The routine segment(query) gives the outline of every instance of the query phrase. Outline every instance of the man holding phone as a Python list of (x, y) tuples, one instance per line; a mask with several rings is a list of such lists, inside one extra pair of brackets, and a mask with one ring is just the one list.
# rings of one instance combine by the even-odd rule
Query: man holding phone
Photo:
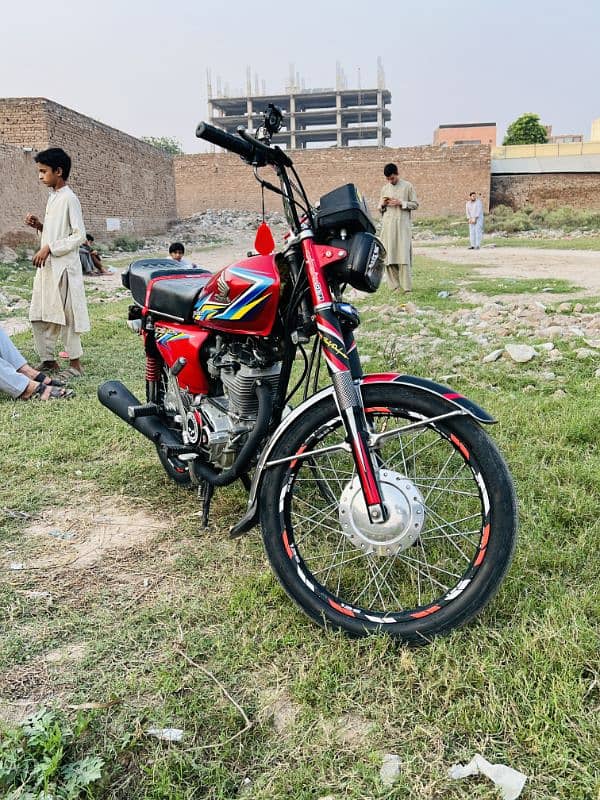
[(411, 212), (419, 207), (415, 190), (411, 183), (400, 178), (396, 164), (390, 163), (383, 168), (386, 183), (382, 189), (380, 197), (379, 208), (383, 216), (381, 230), (381, 238), (386, 250), (386, 272), (387, 280), (393, 291), (403, 290), (405, 294), (412, 290), (412, 231)]

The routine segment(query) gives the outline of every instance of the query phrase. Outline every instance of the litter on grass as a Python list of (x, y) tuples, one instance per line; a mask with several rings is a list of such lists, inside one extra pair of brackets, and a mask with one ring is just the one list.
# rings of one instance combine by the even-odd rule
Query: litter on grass
[(449, 769), (449, 776), (453, 779), (459, 779), (474, 775), (482, 774), (489, 778), (500, 789), (503, 800), (515, 800), (520, 796), (527, 778), (524, 774), (512, 768), (502, 764), (492, 764), (479, 754), (476, 754), (467, 765), (455, 764)]

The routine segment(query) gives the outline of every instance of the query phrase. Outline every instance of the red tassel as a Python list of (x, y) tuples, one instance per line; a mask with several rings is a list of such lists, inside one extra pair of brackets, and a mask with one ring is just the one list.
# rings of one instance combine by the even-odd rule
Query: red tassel
[(270, 255), (273, 251), (275, 247), (275, 242), (271, 230), (267, 223), (263, 221), (258, 228), (256, 235), (254, 249), (261, 255)]

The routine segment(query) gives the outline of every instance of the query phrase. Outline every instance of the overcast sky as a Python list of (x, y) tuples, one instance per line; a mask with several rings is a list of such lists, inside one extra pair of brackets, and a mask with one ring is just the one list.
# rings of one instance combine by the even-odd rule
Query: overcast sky
[(0, 97), (43, 96), (134, 135), (170, 136), (179, 139), (187, 153), (206, 149), (194, 136), (196, 124), (207, 116), (207, 70), (233, 93), (245, 91), (247, 66), (269, 92), (284, 92), (292, 63), (307, 87), (335, 87), (337, 61), (344, 68), (349, 88), (363, 88), (376, 87), (378, 55), (382, 58), (387, 87), (392, 91), (391, 146), (432, 143), (433, 130), (439, 123), (497, 122), (499, 145), (507, 125), (523, 112), (535, 112), (558, 133), (581, 133), (589, 139), (591, 120), (600, 116), (600, 62), (598, 58), (600, 3), (595, 0), (503, 0), (438, 0), (365, 2), (332, 0), (299, 0), (294, 3), (185, 0), (78, 0), (30, 0), (26, 3), (6, 0), (0, 13)]

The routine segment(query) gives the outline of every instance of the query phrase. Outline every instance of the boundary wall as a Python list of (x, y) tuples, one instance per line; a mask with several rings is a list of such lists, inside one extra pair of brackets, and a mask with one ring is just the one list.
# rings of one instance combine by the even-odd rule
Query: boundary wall
[[(355, 183), (366, 198), (371, 210), (375, 211), (384, 182), (383, 169), (386, 163), (393, 162), (398, 165), (400, 177), (409, 180), (415, 187), (420, 205), (418, 215), (430, 217), (463, 214), (469, 191), (481, 192), (487, 209), (489, 201), (490, 179), (490, 147), (477, 145), (452, 148), (428, 145), (408, 148), (375, 147), (329, 148), (288, 151), (312, 202), (335, 187), (348, 183)], [(223, 152), (218, 153), (176, 156), (174, 162), (178, 217), (183, 218), (210, 209), (222, 208), (261, 211), (261, 196), (259, 184), (255, 181), (252, 170), (236, 156)], [(281, 202), (272, 192), (265, 192), (266, 207), (270, 210), (281, 210)], [(263, 173), (272, 182), (271, 173), (266, 168)]]
[[(53, 146), (63, 147), (74, 161), (69, 183), (81, 200), (86, 228), (100, 240), (123, 234), (134, 236), (165, 232), (169, 224), (176, 219), (173, 157), (136, 138), (44, 98), (0, 98), (0, 144), (11, 145), (29, 158), (33, 177), (37, 182), (37, 172), (33, 157), (37, 151)], [(3, 175), (10, 185), (15, 198), (28, 183), (20, 157), (14, 151), (14, 158), (3, 166)], [(1, 235), (14, 239), (21, 234), (21, 240), (27, 240), (27, 228), (10, 212), (11, 225)], [(45, 206), (45, 193), (37, 198), (37, 205), (27, 210), (42, 216)], [(0, 208), (2, 215), (8, 207), (3, 202)]]

